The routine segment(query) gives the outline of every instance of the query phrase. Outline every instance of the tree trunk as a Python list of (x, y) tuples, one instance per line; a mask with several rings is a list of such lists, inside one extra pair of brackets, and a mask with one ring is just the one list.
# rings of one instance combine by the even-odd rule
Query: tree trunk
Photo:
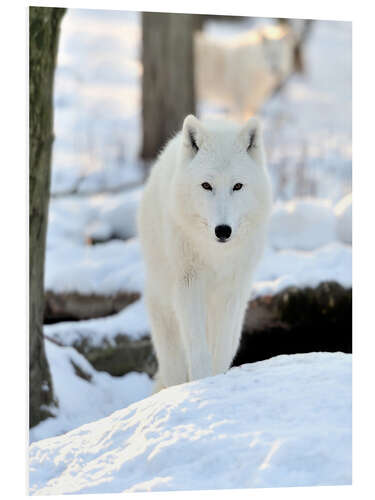
[(197, 26), (192, 14), (143, 13), (142, 18), (143, 47), (142, 51), (143, 71), (142, 95), (143, 135), (143, 145), (141, 155), (145, 160), (154, 158), (168, 139), (181, 128), (183, 120), (186, 115), (195, 111), (194, 70), (193, 33)]
[(30, 282), (29, 297), (29, 423), (31, 428), (52, 413), (48, 410), (55, 404), (54, 400), (52, 382), (43, 342), (44, 282), (44, 264), (50, 180), (51, 151), (53, 140), (53, 83), (60, 23), (66, 9), (30, 7), (29, 12), (29, 204), (29, 278)]
[(286, 18), (278, 18), (278, 22), (281, 24), (290, 26), (295, 35), (297, 39), (295, 44), (293, 56), (294, 62), (294, 71), (298, 73), (304, 73), (305, 69), (304, 57), (303, 56), (304, 46), (305, 42), (311, 31), (313, 20), (303, 20), (303, 24), (300, 28), (298, 33), (296, 33), (293, 27), (293, 20)]

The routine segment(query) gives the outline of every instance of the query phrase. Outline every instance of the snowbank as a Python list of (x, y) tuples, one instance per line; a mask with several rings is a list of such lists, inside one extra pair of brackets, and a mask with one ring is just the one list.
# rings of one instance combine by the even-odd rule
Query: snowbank
[[(69, 347), (61, 347), (47, 340), (45, 344), (47, 357), (49, 364), (53, 381), (54, 393), (58, 400), (58, 408), (54, 409), (55, 417), (46, 419), (30, 430), (30, 442), (65, 433), (86, 423), (94, 421), (110, 414), (117, 409), (125, 407), (149, 395), (152, 391), (153, 382), (146, 374), (130, 373), (121, 377), (113, 377), (107, 373), (96, 371), (88, 361), (73, 348)], [(77, 370), (85, 377), (77, 376)]]
[(134, 340), (140, 339), (144, 336), (149, 334), (150, 328), (143, 298), (141, 298), (118, 313), (107, 317), (76, 321), (65, 321), (44, 326), (44, 334), (65, 345), (72, 345), (78, 343), (83, 339), (88, 342), (90, 347), (109, 345), (115, 345), (115, 340), (118, 335), (125, 335)]
[(52, 198), (50, 202), (47, 241), (47, 249), (51, 250), (65, 243), (84, 245), (90, 240), (104, 240), (112, 238), (118, 238), (127, 239), (135, 236), (137, 232), (136, 227), (136, 214), (143, 188), (136, 188), (118, 193), (112, 193), (87, 196), (68, 196), (60, 198)]
[[(100, 245), (81, 247), (62, 246), (60, 250), (51, 251), (47, 257), (45, 288), (57, 293), (78, 292), (82, 294), (93, 294), (112, 295), (122, 291), (137, 292), (142, 293), (144, 287), (145, 271), (139, 243), (137, 239), (132, 239), (127, 242), (115, 241)], [(256, 296), (277, 292), (288, 286), (316, 286), (323, 281), (336, 281), (345, 287), (351, 287), (352, 281), (352, 253), (351, 246), (345, 245), (336, 241), (312, 251), (296, 250), (292, 248), (278, 251), (268, 247), (255, 274), (254, 287)]]
[(76, 292), (84, 294), (95, 294), (111, 295), (121, 291), (142, 292), (144, 284), (144, 268), (138, 240), (132, 239), (127, 241), (114, 240), (104, 244), (89, 246), (82, 246), (65, 244), (47, 253), (45, 279), (45, 289), (59, 293)]
[(106, 418), (83, 426), (64, 435), (34, 443), (30, 448), (30, 494), (109, 493), (132, 491), (181, 490), (326, 485), (351, 484), (351, 355), (339, 353), (312, 353), (291, 356), (282, 356), (232, 369), (225, 374), (170, 388), (117, 412)]
[(345, 287), (351, 288), (352, 284), (352, 250), (350, 246), (344, 245), (338, 242), (334, 242), (313, 251), (306, 251), (289, 249), (278, 251), (268, 248), (260, 264), (255, 273), (252, 296), (257, 297), (264, 295), (275, 294), (287, 287), (294, 286), (301, 288), (309, 286), (314, 287), (325, 281), (335, 281)]
[(336, 239), (335, 217), (330, 200), (326, 199), (308, 198), (297, 198), (285, 203), (279, 202), (275, 204), (270, 222), (269, 239), (270, 245), (277, 249), (293, 248), (303, 250), (312, 250), (332, 242)]
[(116, 237), (126, 239), (136, 236), (137, 232), (136, 221), (136, 214), (143, 190), (143, 187), (112, 195), (105, 195), (101, 197), (100, 209), (96, 217), (86, 229), (86, 236), (91, 239), (97, 240)]

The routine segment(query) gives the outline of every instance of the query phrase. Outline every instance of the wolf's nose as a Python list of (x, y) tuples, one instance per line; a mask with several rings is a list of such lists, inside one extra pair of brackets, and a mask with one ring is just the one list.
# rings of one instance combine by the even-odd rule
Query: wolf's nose
[(230, 226), (226, 225), (219, 225), (215, 227), (215, 234), (218, 239), (223, 241), (228, 239), (230, 236), (232, 231)]

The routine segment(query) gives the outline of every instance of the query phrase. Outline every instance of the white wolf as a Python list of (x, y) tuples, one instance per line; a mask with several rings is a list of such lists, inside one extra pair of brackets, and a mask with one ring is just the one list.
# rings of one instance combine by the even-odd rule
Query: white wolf
[(159, 365), (157, 389), (221, 373), (229, 368), (239, 344), (243, 319), (250, 293), (253, 272), (263, 252), (271, 208), (271, 191), (269, 178), (266, 168), (261, 128), (258, 119), (252, 118), (242, 127), (228, 121), (201, 122), (192, 115), (185, 117), (182, 130), (167, 145), (154, 166), (145, 188), (139, 214), (139, 231), (146, 267), (146, 287), (145, 296), (151, 323), (151, 333)]

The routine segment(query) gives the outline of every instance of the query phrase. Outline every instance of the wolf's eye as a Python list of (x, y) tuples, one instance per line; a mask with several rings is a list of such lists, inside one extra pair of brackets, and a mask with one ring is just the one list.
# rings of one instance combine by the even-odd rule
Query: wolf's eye
[(243, 186), (244, 185), (240, 183), (236, 183), (233, 187), (233, 191), (237, 191), (241, 189)]
[(208, 182), (204, 182), (200, 185), (204, 188), (203, 189), (207, 190), (212, 191), (212, 187)]

